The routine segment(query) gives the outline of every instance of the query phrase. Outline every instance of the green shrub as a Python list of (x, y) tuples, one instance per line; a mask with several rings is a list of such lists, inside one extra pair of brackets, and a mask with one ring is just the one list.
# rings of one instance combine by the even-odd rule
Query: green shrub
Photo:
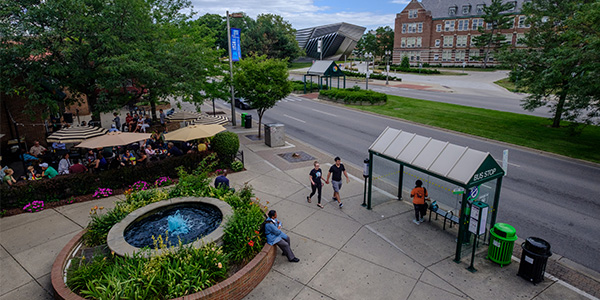
[(224, 249), (228, 254), (230, 260), (234, 263), (246, 262), (260, 252), (265, 241), (262, 240), (259, 232), (260, 226), (265, 219), (264, 213), (258, 204), (253, 204), (244, 209), (239, 209), (235, 210), (233, 216), (229, 219), (225, 225), (223, 239), (224, 245)]
[(231, 167), (232, 171), (237, 172), (238, 172), (244, 169), (244, 166), (242, 162), (240, 161), (234, 161), (231, 165)]
[[(386, 76), (385, 74), (381, 74), (373, 73), (369, 75), (370, 80), (371, 79), (386, 80), (386, 78), (391, 81), (401, 81), (401, 78), (397, 78), (392, 76)], [(348, 71), (343, 71), (346, 76), (354, 77), (358, 77), (365, 78), (366, 76), (365, 74), (356, 72)]]
[(391, 70), (408, 73), (412, 73), (431, 74), (441, 74), (440, 70), (435, 69), (431, 69), (413, 68), (404, 66), (404, 64), (399, 65), (401, 66), (394, 65), (390, 66), (390, 70)]
[(383, 103), (387, 103), (387, 95), (382, 93), (376, 92), (369, 90), (364, 90), (356, 89), (356, 87), (346, 89), (342, 89), (324, 90), (320, 91), (320, 95), (324, 96), (331, 99), (337, 100), (341, 100), (348, 104), (354, 104), (362, 102), (367, 102), (372, 104)]
[[(292, 91), (304, 92), (304, 82), (302, 81), (297, 80), (295, 81), (291, 81), (292, 85)], [(306, 87), (306, 91), (309, 92), (317, 91), (319, 90), (319, 86), (318, 82), (313, 82), (312, 87), (312, 91), (310, 82), (307, 82)], [(322, 89), (326, 89), (329, 87), (325, 84), (324, 84), (320, 86)]]
[(401, 61), (400, 67), (402, 68), (409, 69), (410, 67), (409, 58), (406, 56), (404, 56)]
[(234, 133), (229, 131), (224, 131), (226, 132), (221, 132), (214, 136), (211, 143), (213, 149), (217, 154), (221, 161), (228, 165), (233, 161), (233, 158), (237, 153), (239, 149), (239, 140), (238, 135)]

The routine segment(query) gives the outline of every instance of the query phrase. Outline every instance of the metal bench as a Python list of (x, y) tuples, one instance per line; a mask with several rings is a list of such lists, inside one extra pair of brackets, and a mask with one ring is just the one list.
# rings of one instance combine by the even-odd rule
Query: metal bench
[(451, 229), (453, 224), (458, 224), (459, 222), (459, 217), (455, 215), (454, 216), (454, 212), (450, 210), (446, 211), (438, 207), (434, 209), (432, 205), (430, 205), (428, 211), (429, 209), (429, 222), (431, 222), (431, 218), (432, 214), (436, 214), (435, 220), (437, 220), (439, 215), (444, 217), (443, 231), (444, 230), (445, 230), (447, 221), (450, 221), (450, 227)]

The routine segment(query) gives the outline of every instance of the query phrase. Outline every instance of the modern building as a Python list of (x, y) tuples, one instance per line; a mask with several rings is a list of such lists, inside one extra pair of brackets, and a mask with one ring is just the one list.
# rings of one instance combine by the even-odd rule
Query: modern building
[[(482, 17), (484, 13), (483, 8), (491, 4), (491, 0), (424, 0), (420, 1), (412, 0), (395, 18), (395, 33), (393, 63), (400, 63), (403, 57), (408, 57), (412, 65), (423, 63), (447, 65), (478, 65), (482, 64), (482, 59), (476, 59), (484, 56), (484, 50), (475, 47), (473, 38), (479, 35), (478, 27), (491, 28), (491, 24), (485, 24)], [(508, 13), (515, 18), (510, 29), (501, 30), (500, 33), (505, 35), (506, 42), (515, 47), (522, 47), (519, 41), (529, 29), (529, 25), (525, 23), (526, 17), (520, 14), (523, 4), (526, 0), (504, 0), (513, 4), (513, 8)], [(488, 55), (488, 64), (496, 64), (493, 52)]]
[[(350, 56), (357, 43), (367, 28), (347, 23), (337, 23), (331, 24), (297, 30), (296, 35), (296, 39), (300, 47), (305, 50), (307, 56), (319, 60), (339, 60), (344, 58), (344, 55)], [(319, 41), (321, 41), (322, 53), (318, 52)]]

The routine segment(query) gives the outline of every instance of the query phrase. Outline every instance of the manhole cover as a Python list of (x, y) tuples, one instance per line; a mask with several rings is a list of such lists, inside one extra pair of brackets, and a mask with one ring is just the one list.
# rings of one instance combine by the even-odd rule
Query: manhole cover
[(262, 139), (263, 138), (259, 138), (258, 135), (245, 135), (245, 137), (249, 139), (254, 141), (258, 141)]
[(281, 157), (287, 161), (292, 163), (296, 162), (300, 162), (312, 160), (316, 159), (312, 156), (304, 152), (300, 151), (298, 152), (293, 152), (278, 154)]

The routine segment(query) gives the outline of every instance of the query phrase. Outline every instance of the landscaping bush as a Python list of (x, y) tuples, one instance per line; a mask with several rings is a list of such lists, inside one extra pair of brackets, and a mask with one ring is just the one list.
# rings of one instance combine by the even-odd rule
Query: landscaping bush
[(231, 165), (231, 167), (232, 171), (237, 172), (242, 171), (244, 168), (244, 166), (242, 162), (240, 161), (234, 161)]
[(400, 66), (400, 68), (409, 69), (410, 67), (409, 58), (406, 56), (405, 55), (402, 59)]
[(213, 149), (217, 154), (220, 160), (229, 167), (229, 165), (233, 160), (233, 158), (237, 153), (239, 149), (239, 140), (238, 135), (234, 133), (229, 131), (224, 131), (226, 132), (221, 132), (215, 135), (211, 143)]
[(412, 73), (431, 74), (441, 74), (440, 70), (434, 69), (424, 69), (405, 67), (401, 64), (400, 66), (390, 66), (390, 70), (392, 70), (401, 72)]
[(387, 95), (385, 94), (368, 90), (361, 90), (357, 87), (346, 89), (320, 90), (320, 95), (334, 100), (341, 100), (348, 104), (359, 104), (363, 102), (367, 102), (371, 104), (376, 104), (380, 103), (383, 104), (387, 102)]
[(10, 187), (4, 185), (0, 187), (0, 209), (19, 208), (34, 201), (55, 202), (74, 196), (92, 194), (100, 188), (120, 189), (125, 188), (138, 181), (154, 182), (158, 178), (162, 176), (177, 177), (177, 167), (181, 167), (188, 171), (196, 169), (198, 164), (211, 153), (206, 151), (198, 153), (193, 153), (178, 157), (172, 157), (158, 161), (149, 161), (145, 164), (104, 171), (100, 173), (89, 173), (62, 175), (53, 178), (27, 182)]
[[(304, 82), (302, 81), (297, 80), (295, 81), (291, 81), (292, 85), (292, 91), (299, 92), (304, 92)], [(312, 87), (312, 91), (310, 87), (310, 82), (307, 82), (306, 87), (306, 91), (308, 92), (319, 91), (319, 86), (318, 82), (313, 82)], [(321, 89), (326, 89), (329, 87), (325, 84), (323, 84), (322, 86), (321, 84)]]
[[(343, 70), (345, 71), (343, 71), (346, 76), (354, 77), (358, 77), (365, 78), (366, 76), (365, 74), (356, 72), (348, 71)], [(386, 80), (386, 74), (381, 74), (373, 73), (369, 75), (370, 80), (371, 79)], [(393, 81), (401, 81), (401, 78), (397, 78), (392, 76), (387, 76), (388, 80)]]

